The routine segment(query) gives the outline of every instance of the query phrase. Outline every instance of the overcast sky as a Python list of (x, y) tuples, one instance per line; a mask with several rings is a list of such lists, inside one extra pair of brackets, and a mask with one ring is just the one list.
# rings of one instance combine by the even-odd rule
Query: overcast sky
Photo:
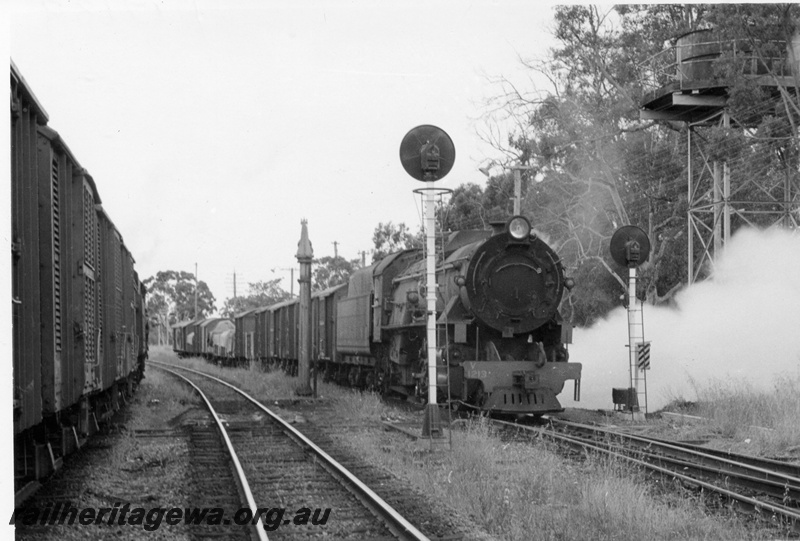
[(421, 205), (413, 190), (422, 186), (403, 171), (399, 159), (399, 143), (408, 130), (420, 124), (435, 124), (449, 133), (456, 147), (456, 166), (440, 185), (451, 189), (465, 182), (485, 183), (478, 165), (501, 155), (478, 136), (486, 131), (484, 100), (501, 93), (495, 78), (508, 77), (526, 91), (536, 84), (520, 60), (543, 58), (552, 43), (552, 7), (531, 1), (380, 2), (366, 1), (174, 1), (139, 0), (122, 2), (30, 1), (16, 4), (10, 20), (10, 55), (50, 116), (50, 122), (95, 180), (104, 205), (135, 258), (142, 280), (163, 269), (193, 271), (209, 284), (219, 307), (233, 292), (233, 271), (237, 271), (240, 294), (246, 282), (284, 277), (283, 288), (290, 290), (288, 268), (295, 266), (301, 218), (307, 218), (315, 257), (332, 256), (337, 241), (340, 255), (351, 260), (372, 247), (371, 234), (379, 221), (405, 222), (412, 230), (419, 228)]

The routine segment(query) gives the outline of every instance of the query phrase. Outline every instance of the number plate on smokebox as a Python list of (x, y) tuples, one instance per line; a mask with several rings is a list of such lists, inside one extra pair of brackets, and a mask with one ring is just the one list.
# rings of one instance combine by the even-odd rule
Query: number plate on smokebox
[(526, 389), (533, 389), (539, 386), (539, 377), (537, 373), (533, 371), (514, 371), (512, 374), (514, 385)]

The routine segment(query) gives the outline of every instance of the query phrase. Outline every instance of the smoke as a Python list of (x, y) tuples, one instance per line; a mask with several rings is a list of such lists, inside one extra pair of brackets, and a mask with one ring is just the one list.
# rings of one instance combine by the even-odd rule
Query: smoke
[[(648, 411), (655, 411), (673, 399), (697, 400), (693, 382), (701, 387), (714, 380), (745, 380), (757, 389), (769, 390), (782, 375), (796, 377), (800, 372), (800, 235), (784, 230), (760, 231), (742, 228), (733, 236), (717, 265), (712, 278), (685, 288), (676, 295), (674, 307), (644, 306), (644, 338), (651, 343), (651, 368), (647, 373)], [(610, 313), (607, 318), (588, 329), (575, 329), (569, 360), (583, 363), (581, 402), (573, 402), (569, 383), (559, 398), (563, 406), (596, 409), (612, 409), (612, 389), (629, 387), (627, 313), (620, 308)]]

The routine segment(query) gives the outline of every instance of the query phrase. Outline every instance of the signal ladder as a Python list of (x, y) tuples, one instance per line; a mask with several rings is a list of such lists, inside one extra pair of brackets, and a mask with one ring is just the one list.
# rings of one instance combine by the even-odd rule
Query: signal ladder
[[(647, 391), (646, 372), (649, 368), (650, 360), (650, 343), (644, 341), (643, 304), (636, 299), (634, 292), (629, 298), (628, 312), (630, 380), (630, 387), (635, 395), (636, 400), (628, 402), (635, 417), (637, 410), (647, 412)], [(635, 277), (630, 280), (633, 284), (631, 290), (635, 292)], [(635, 269), (631, 269), (631, 274), (635, 276)]]

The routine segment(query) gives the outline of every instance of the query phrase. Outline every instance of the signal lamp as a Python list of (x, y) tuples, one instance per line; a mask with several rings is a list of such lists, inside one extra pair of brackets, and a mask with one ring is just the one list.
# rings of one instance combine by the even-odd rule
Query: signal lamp
[(507, 225), (507, 232), (516, 240), (524, 240), (529, 237), (531, 229), (531, 225), (525, 217), (521, 216), (514, 216), (509, 221)]
[(573, 278), (566, 278), (565, 281), (564, 286), (569, 290), (570, 290), (575, 286), (575, 282)]
[(418, 304), (420, 301), (420, 297), (418, 292), (413, 290), (411, 291), (407, 291), (406, 295), (408, 303), (414, 305)]

